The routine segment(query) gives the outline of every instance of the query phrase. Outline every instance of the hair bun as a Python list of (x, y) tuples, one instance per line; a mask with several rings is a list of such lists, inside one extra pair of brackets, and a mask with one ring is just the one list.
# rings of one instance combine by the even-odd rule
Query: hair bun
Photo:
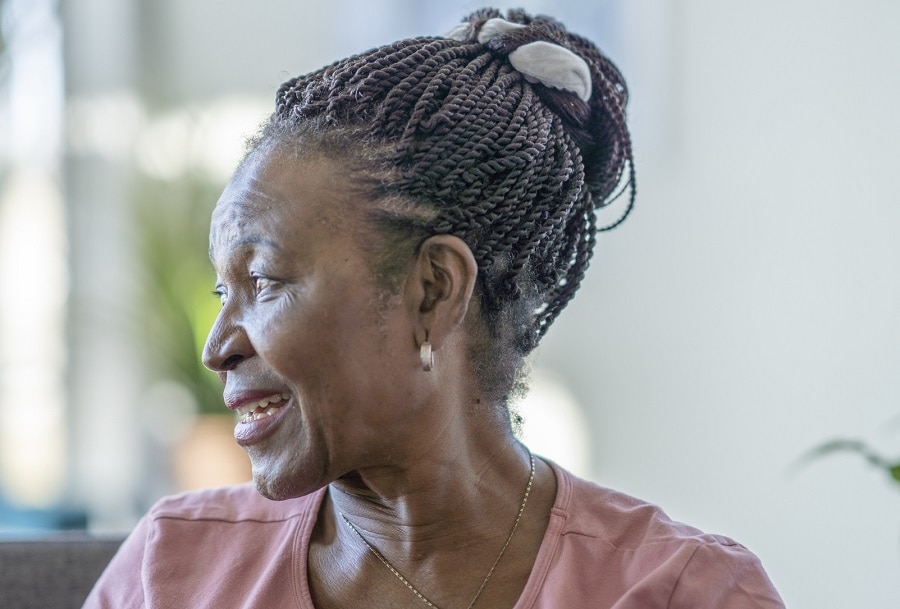
[(625, 123), (625, 110), (628, 94), (622, 75), (591, 41), (566, 30), (563, 24), (550, 17), (539, 15), (534, 17), (521, 10), (510, 10), (505, 17), (495, 9), (482, 9), (472, 14), (446, 36), (467, 43), (481, 43), (497, 54), (507, 57), (510, 63), (526, 80), (537, 85), (534, 89), (548, 107), (561, 118), (583, 156), (586, 186), (592, 191), (595, 208), (605, 207), (630, 190), (628, 206), (618, 221), (599, 230), (607, 230), (620, 223), (630, 211), (634, 196), (634, 176), (630, 139)]

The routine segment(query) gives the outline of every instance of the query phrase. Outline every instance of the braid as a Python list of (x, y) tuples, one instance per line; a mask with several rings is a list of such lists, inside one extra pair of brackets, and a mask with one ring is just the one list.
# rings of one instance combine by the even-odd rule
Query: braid
[[(625, 122), (626, 88), (620, 72), (589, 40), (570, 33), (554, 19), (510, 10), (505, 19), (521, 26), (481, 44), (476, 34), (486, 21), (502, 16), (496, 9), (482, 9), (464, 20), (467, 33), (462, 39), (420, 38), (405, 40), (352, 57), (284, 83), (277, 92), (275, 112), (255, 144), (302, 142), (305, 147), (329, 147), (349, 162), (356, 158), (356, 179), (366, 183), (381, 225), (398, 240), (414, 239), (417, 244), (431, 234), (455, 234), (468, 244), (478, 265), (481, 309), (495, 342), (516, 354), (515, 371), (577, 291), (589, 264), (598, 230), (608, 230), (622, 221), (634, 202), (634, 180), (631, 144)], [(573, 93), (529, 81), (506, 57), (517, 48), (535, 41), (549, 42), (572, 51), (588, 64), (591, 80), (590, 98), (586, 102)], [(610, 227), (597, 228), (596, 211), (627, 192), (629, 197), (624, 215)], [(484, 374), (502, 377), (508, 394), (514, 373), (490, 370)]]

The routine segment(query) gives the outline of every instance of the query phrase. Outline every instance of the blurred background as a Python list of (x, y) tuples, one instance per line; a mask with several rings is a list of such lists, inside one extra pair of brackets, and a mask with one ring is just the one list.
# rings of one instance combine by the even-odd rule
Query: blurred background
[[(492, 5), (549, 13), (598, 43), (623, 70), (633, 95), (629, 113), (638, 170), (639, 204), (625, 225), (601, 238), (581, 294), (555, 324), (533, 362), (533, 392), (521, 405), (529, 445), (586, 477), (660, 504), (675, 518), (737, 539), (759, 554), (789, 607), (897, 608), (900, 597), (900, 484), (850, 451), (804, 459), (813, 448), (835, 439), (859, 440), (887, 458), (900, 456), (900, 80), (900, 3), (890, 0), (769, 0), (751, 3), (710, 0), (529, 0)], [(241, 153), (243, 141), (268, 114), (281, 81), (350, 54), (406, 36), (443, 33), (480, 4), (468, 1), (312, 0), (0, 0), (0, 536), (83, 526), (98, 532), (127, 531), (156, 498), (170, 492), (246, 479), (247, 461), (234, 444), (218, 386), (196, 357), (218, 307), (205, 251), (208, 214)]]

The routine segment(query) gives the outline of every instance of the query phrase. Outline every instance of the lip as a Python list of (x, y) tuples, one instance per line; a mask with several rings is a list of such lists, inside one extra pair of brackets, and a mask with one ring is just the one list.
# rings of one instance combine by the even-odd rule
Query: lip
[[(273, 434), (286, 415), (288, 410), (293, 408), (294, 401), (292, 396), (280, 403), (279, 408), (270, 416), (248, 422), (237, 420), (234, 430), (234, 436), (237, 443), (245, 447), (262, 441)], [(230, 391), (226, 391), (223, 397), (226, 406), (231, 410), (236, 412), (242, 407), (275, 395), (284, 394), (291, 395), (283, 389), (268, 389), (241, 390), (234, 388)]]
[[(234, 435), (236, 442), (240, 445), (245, 447), (263, 441), (272, 435), (286, 416), (289, 410), (293, 410), (293, 396), (287, 400), (270, 416), (248, 422), (238, 420), (234, 429)], [(243, 402), (236, 407), (238, 407), (254, 400), (243, 400)], [(272, 394), (261, 395), (257, 400)]]
[(252, 391), (232, 392), (224, 394), (224, 400), (226, 407), (233, 411), (237, 410), (241, 407), (249, 403), (259, 401), (265, 398), (282, 393), (284, 391), (272, 390), (256, 390)]

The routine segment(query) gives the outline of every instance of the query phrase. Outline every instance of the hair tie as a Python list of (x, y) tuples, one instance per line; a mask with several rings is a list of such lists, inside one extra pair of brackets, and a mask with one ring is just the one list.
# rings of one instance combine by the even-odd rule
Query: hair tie
[[(530, 82), (574, 93), (583, 101), (589, 101), (592, 91), (592, 81), (589, 67), (586, 61), (576, 54), (560, 45), (545, 41), (535, 41), (518, 47), (508, 55), (511, 65)], [(486, 21), (477, 33), (478, 43), (486, 44), (495, 37), (527, 27), (501, 18), (493, 18)], [(445, 37), (464, 42), (472, 36), (472, 24), (464, 23), (456, 26)]]

